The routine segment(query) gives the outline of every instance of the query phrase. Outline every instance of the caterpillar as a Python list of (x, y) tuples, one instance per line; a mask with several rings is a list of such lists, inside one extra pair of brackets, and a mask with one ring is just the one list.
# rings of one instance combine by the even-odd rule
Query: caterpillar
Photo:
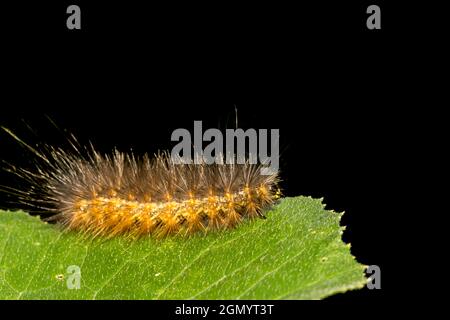
[(242, 164), (205, 164), (179, 164), (172, 161), (169, 153), (163, 152), (151, 157), (147, 154), (140, 156), (115, 150), (110, 154), (101, 154), (91, 145), (81, 148), (72, 143), (73, 150), (68, 151), (60, 147), (44, 146), (38, 151), (22, 141), (8, 129), (2, 128), (34, 153), (38, 159), (35, 170), (31, 170), (10, 165), (6, 170), (28, 183), (28, 188), (21, 190), (17, 188), (8, 188), (8, 192), (13, 192), (23, 204), (36, 208), (47, 213), (46, 221), (58, 223), (65, 230), (74, 230), (93, 237), (111, 237), (121, 235), (136, 237), (150, 235), (161, 237), (178, 234), (183, 235), (233, 228), (246, 219), (265, 218), (264, 212), (273, 205), (280, 196), (278, 171), (268, 175), (260, 175), (261, 164), (250, 164), (248, 161)]

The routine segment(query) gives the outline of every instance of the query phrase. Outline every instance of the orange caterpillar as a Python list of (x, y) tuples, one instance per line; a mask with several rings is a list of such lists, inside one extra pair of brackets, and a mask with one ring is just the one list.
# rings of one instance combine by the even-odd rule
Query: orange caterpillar
[(115, 151), (111, 156), (101, 155), (92, 148), (83, 156), (78, 152), (69, 153), (59, 148), (48, 148), (44, 155), (26, 145), (30, 149), (42, 160), (43, 164), (38, 166), (36, 172), (11, 166), (8, 170), (30, 183), (30, 189), (21, 191), (13, 189), (22, 202), (51, 214), (45, 219), (58, 222), (67, 229), (80, 231), (88, 235), (110, 237), (120, 234), (135, 237), (151, 234), (160, 237), (175, 234), (189, 234), (199, 231), (203, 232), (234, 227), (246, 218), (264, 217), (263, 213), (279, 198), (278, 174), (260, 175), (261, 165), (248, 164), (174, 164), (166, 152), (151, 159), (146, 155), (140, 158)]

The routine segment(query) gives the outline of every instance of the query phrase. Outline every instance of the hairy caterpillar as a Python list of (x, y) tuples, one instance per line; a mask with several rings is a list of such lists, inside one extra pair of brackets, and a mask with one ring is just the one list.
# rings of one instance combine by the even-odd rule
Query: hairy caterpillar
[(26, 181), (30, 187), (25, 190), (10, 187), (6, 189), (17, 196), (20, 202), (32, 206), (50, 214), (45, 220), (58, 222), (66, 229), (79, 231), (94, 237), (100, 236), (109, 237), (121, 234), (136, 237), (150, 234), (159, 237), (175, 234), (187, 235), (196, 232), (231, 228), (248, 218), (264, 217), (264, 212), (281, 196), (278, 187), (278, 172), (268, 175), (260, 175), (261, 164), (175, 164), (167, 153), (161, 153), (152, 158), (146, 155), (140, 157), (115, 150), (111, 155), (102, 155), (92, 147), (81, 148), (72, 143), (73, 151), (66, 151), (58, 147), (45, 146), (39, 152), (19, 139), (10, 130), (3, 129), (35, 154), (39, 160), (35, 172), (10, 165), (7, 170)]

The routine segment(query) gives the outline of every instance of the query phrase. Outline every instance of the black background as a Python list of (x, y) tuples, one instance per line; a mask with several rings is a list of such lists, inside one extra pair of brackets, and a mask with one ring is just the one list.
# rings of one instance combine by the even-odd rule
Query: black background
[[(2, 72), (0, 124), (11, 129), (27, 141), (64, 144), (63, 134), (54, 130), (44, 115), (48, 116), (61, 128), (73, 133), (83, 144), (89, 141), (106, 153), (114, 147), (124, 151), (131, 149), (138, 153), (169, 149), (175, 144), (170, 141), (170, 133), (177, 128), (193, 129), (193, 120), (203, 120), (203, 127), (234, 128), (236, 107), (240, 128), (280, 128), (280, 166), (283, 192), (286, 196), (307, 195), (323, 198), (329, 209), (346, 212), (341, 223), (347, 226), (343, 239), (352, 244), (352, 252), (360, 263), (380, 265), (382, 272), (382, 291), (363, 289), (326, 299), (334, 306), (351, 301), (367, 304), (387, 300), (393, 275), (387, 265), (389, 257), (386, 247), (391, 212), (388, 205), (397, 187), (394, 179), (401, 164), (398, 159), (404, 146), (399, 125), (410, 116), (402, 100), (401, 84), (408, 75), (410, 64), (404, 47), (411, 34), (419, 31), (403, 23), (401, 17), (407, 15), (406, 8), (379, 1), (351, 3), (343, 1), (290, 4), (261, 3), (245, 4), (178, 4), (172, 3), (149, 5), (125, 2), (56, 1), (43, 3), (30, 2), (2, 7)], [(2, 159), (24, 165), (30, 156), (3, 132), (0, 137)], [(382, 12), (382, 30), (366, 30), (366, 7), (372, 3), (380, 5)], [(70, 3), (81, 6), (82, 30), (67, 30), (65, 10)], [(26, 129), (22, 118), (35, 130), (37, 137)], [(2, 173), (0, 185), (10, 183), (10, 178)], [(2, 207), (12, 208), (2, 196)]]

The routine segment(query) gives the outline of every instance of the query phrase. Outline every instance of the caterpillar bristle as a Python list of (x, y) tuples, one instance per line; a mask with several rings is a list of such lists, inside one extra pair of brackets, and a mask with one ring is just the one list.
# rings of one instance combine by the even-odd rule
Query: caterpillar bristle
[(261, 165), (248, 163), (240, 164), (175, 164), (168, 153), (161, 153), (152, 158), (147, 155), (139, 157), (131, 153), (127, 154), (115, 150), (111, 155), (102, 155), (92, 147), (86, 148), (83, 156), (81, 152), (68, 152), (59, 148), (52, 148), (47, 146), (43, 152), (38, 154), (42, 163), (33, 171), (14, 167), (11, 171), (28, 183), (29, 187), (19, 192), (20, 201), (36, 208), (43, 208), (51, 215), (45, 219), (61, 224), (65, 230), (75, 230), (91, 237), (111, 237), (122, 235), (134, 238), (150, 235), (160, 238), (176, 234), (183, 235), (233, 228), (246, 219), (264, 218), (264, 212), (281, 196), (278, 187), (278, 172), (268, 175), (260, 175)]

